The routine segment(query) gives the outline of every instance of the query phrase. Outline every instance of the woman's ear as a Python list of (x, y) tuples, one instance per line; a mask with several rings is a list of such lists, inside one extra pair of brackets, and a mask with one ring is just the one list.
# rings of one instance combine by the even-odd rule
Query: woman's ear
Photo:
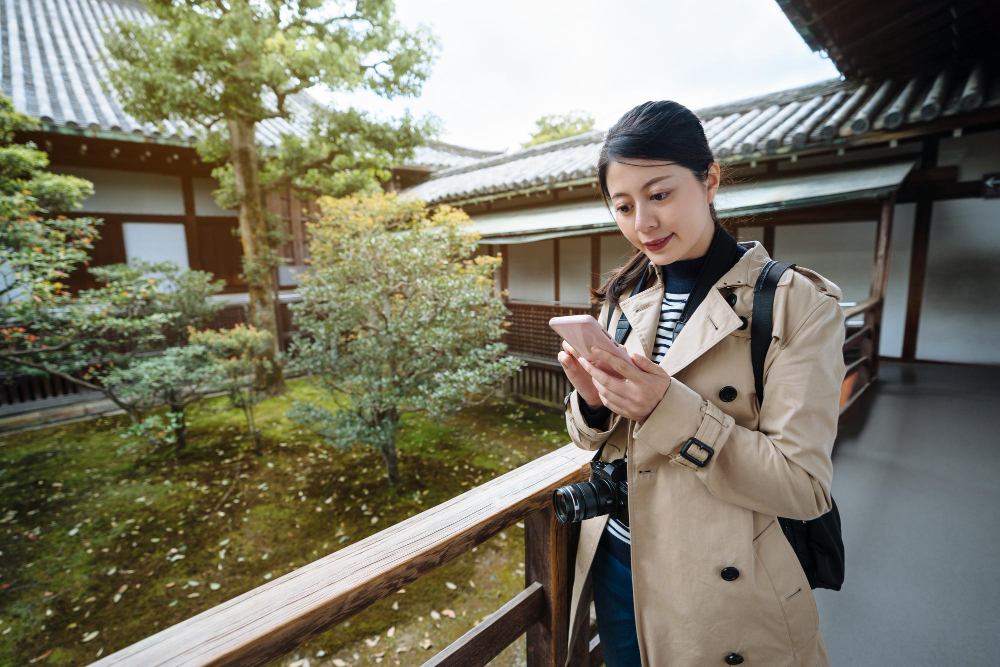
[(721, 182), (721, 171), (718, 161), (713, 161), (709, 168), (708, 176), (706, 180), (708, 204), (713, 203)]

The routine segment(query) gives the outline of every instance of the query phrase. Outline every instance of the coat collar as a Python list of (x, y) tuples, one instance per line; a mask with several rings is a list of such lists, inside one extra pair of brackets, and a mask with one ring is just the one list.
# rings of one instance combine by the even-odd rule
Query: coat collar
[[(672, 376), (684, 368), (743, 324), (722, 294), (719, 289), (754, 284), (762, 268), (770, 259), (762, 244), (753, 241), (742, 243), (748, 250), (714, 285), (659, 363)], [(619, 301), (619, 307), (633, 327), (631, 332), (623, 344), (629, 352), (639, 352), (650, 359), (659, 320), (664, 288), (661, 272), (651, 260), (647, 267), (646, 277), (655, 276), (655, 284), (642, 291)], [(791, 280), (789, 272), (782, 276), (782, 283)]]

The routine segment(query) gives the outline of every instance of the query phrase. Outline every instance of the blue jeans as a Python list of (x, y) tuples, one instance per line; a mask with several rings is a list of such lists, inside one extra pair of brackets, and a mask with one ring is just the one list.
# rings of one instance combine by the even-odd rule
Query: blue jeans
[(636, 630), (636, 621), (634, 610), (631, 570), (610, 554), (605, 547), (604, 541), (612, 538), (605, 532), (601, 537), (592, 566), (593, 594), (600, 640), (606, 667), (640, 667), (641, 663)]

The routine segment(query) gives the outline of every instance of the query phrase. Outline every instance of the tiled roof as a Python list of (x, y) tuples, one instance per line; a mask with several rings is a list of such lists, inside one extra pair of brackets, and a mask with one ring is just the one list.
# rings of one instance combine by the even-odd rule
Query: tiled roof
[[(867, 134), (883, 130), (893, 130), (986, 107), (1000, 107), (1000, 74), (987, 79), (985, 67), (976, 66), (962, 70), (948, 70), (899, 82), (893, 80), (850, 82), (834, 79), (696, 110), (716, 157), (733, 161), (815, 148), (835, 141), (841, 145), (863, 140)], [(437, 171), (430, 179), (402, 192), (429, 202), (456, 201), (534, 187), (543, 187), (596, 177), (596, 165), (605, 131), (594, 131), (504, 155), (482, 159), (473, 164)]]
[[(151, 124), (141, 124), (124, 112), (116, 95), (101, 86), (106, 77), (106, 51), (98, 26), (116, 19), (129, 19), (149, 23), (152, 19), (139, 3), (128, 0), (0, 0), (0, 84), (4, 95), (12, 98), (15, 108), (41, 119), (45, 129), (56, 131), (93, 130), (145, 137), (168, 142), (189, 143), (197, 137), (190, 127), (165, 121), (163, 132)], [(298, 94), (286, 104), (293, 110), (293, 124), (281, 119), (268, 119), (258, 125), (258, 136), (263, 144), (275, 145), (280, 135), (289, 132), (303, 134), (307, 126), (311, 106), (315, 103), (308, 94)]]
[(401, 166), (429, 170), (462, 166), (474, 163), (483, 158), (501, 154), (501, 151), (492, 151), (476, 150), (439, 141), (427, 141), (427, 145), (416, 148), (414, 158), (408, 160), (404, 160)]

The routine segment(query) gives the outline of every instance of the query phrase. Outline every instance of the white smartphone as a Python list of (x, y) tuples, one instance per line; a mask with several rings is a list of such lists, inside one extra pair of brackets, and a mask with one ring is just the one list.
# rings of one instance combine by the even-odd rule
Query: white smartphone
[[(589, 361), (592, 357), (591, 348), (595, 346), (604, 349), (637, 368), (625, 347), (617, 343), (592, 315), (579, 315), (554, 317), (549, 320), (549, 325), (573, 347), (578, 353)], [(602, 363), (597, 367), (612, 374), (620, 379), (621, 375), (612, 369), (603, 367)]]

